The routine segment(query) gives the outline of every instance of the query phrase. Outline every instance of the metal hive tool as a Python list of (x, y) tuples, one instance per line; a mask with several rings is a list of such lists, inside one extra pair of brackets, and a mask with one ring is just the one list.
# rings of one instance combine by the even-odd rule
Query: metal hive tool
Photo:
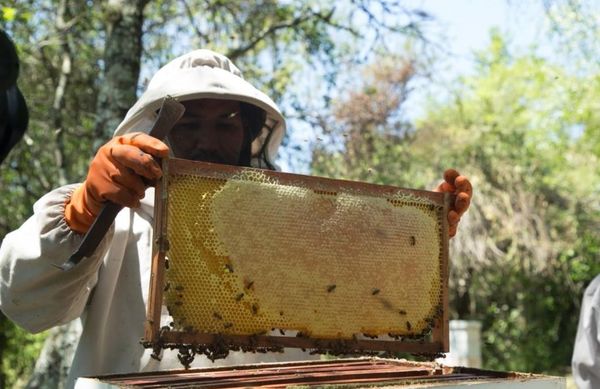
[[(216, 358), (226, 355), (228, 349), (256, 350), (294, 347), (338, 354), (376, 352), (440, 353), (448, 350), (447, 297), (448, 228), (446, 222), (448, 195), (377, 185), (198, 162), (171, 159), (163, 162), (164, 176), (156, 191), (153, 268), (144, 345), (156, 348), (185, 346)], [(164, 306), (171, 317), (161, 314)]]

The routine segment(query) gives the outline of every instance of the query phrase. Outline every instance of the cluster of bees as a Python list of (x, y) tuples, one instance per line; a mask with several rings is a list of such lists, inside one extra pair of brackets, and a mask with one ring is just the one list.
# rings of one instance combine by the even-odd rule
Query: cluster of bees
[[(227, 357), (230, 351), (240, 351), (257, 353), (276, 352), (282, 352), (283, 348), (278, 346), (272, 347), (260, 347), (256, 345), (258, 337), (267, 335), (267, 331), (263, 330), (251, 335), (246, 338), (247, 342), (245, 345), (238, 345), (227, 342), (225, 336), (221, 334), (214, 335), (212, 343), (203, 345), (167, 345), (172, 349), (177, 348), (179, 361), (185, 368), (189, 368), (196, 355), (203, 355), (212, 361)], [(374, 351), (366, 351), (358, 346), (359, 336), (353, 335), (351, 339), (319, 340), (314, 338), (312, 346), (309, 351), (312, 354), (351, 355), (355, 354), (385, 357), (394, 356), (388, 352)], [(427, 319), (427, 326), (421, 334), (407, 336), (388, 332), (387, 336), (396, 340), (423, 342), (430, 333), (435, 324), (436, 318), (440, 317), (443, 311), (440, 305), (436, 311), (435, 317)], [(179, 299), (173, 302), (176, 306), (180, 306), (184, 288), (179, 285), (174, 288), (176, 295)], [(153, 357), (159, 359), (160, 351), (166, 345), (158, 343), (154, 345)], [(334, 293), (337, 287), (336, 283), (325, 286), (326, 293)], [(161, 332), (175, 330), (175, 323), (171, 322), (168, 326), (161, 327)], [(254, 302), (250, 307), (252, 315), (257, 315), (260, 307)], [(254, 287), (254, 281), (245, 281), (244, 286), (246, 292)], [(363, 338), (378, 339), (381, 335), (362, 333)], [(223, 321), (224, 317), (215, 310), (212, 315), (213, 319)], [(419, 354), (419, 356), (431, 359), (438, 358), (439, 354)], [(184, 326), (183, 330), (191, 334), (198, 332), (191, 326)], [(378, 296), (382, 291), (378, 288), (371, 288), (371, 296)], [(240, 302), (245, 296), (245, 292), (240, 292), (235, 297), (235, 301)], [(295, 336), (305, 338), (310, 336), (306, 333), (298, 331)], [(406, 319), (405, 326), (409, 332), (414, 326)], [(233, 323), (224, 321), (223, 328), (228, 329), (232, 327)], [(397, 311), (400, 316), (407, 316), (406, 310), (402, 309)], [(169, 291), (171, 287), (167, 282), (163, 291)], [(229, 264), (226, 271), (233, 272), (233, 268)], [(184, 324), (186, 318), (179, 318), (180, 324)], [(285, 336), (285, 330), (279, 329), (280, 334)], [(281, 310), (280, 315), (285, 314)], [(308, 351), (304, 347), (302, 351)]]

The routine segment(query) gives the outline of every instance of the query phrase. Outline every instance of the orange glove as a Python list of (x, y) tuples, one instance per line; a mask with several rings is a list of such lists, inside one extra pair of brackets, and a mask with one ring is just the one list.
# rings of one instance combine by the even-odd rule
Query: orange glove
[(466, 177), (461, 175), (455, 169), (449, 169), (444, 172), (444, 181), (440, 183), (434, 191), (439, 192), (445, 192), (452, 193), (456, 195), (455, 203), (451, 205), (447, 218), (449, 223), (449, 236), (451, 237), (455, 236), (460, 218), (468, 210), (472, 196), (472, 187), (470, 182)]
[(157, 139), (143, 133), (133, 133), (122, 136), (114, 138), (100, 148), (90, 165), (87, 177), (83, 185), (75, 190), (65, 206), (65, 220), (71, 229), (79, 233), (86, 233), (107, 200), (123, 206), (132, 207), (139, 207), (140, 199), (144, 197), (146, 186), (143, 179), (154, 181), (163, 175), (160, 167), (152, 156), (160, 158), (169, 156), (169, 147)]

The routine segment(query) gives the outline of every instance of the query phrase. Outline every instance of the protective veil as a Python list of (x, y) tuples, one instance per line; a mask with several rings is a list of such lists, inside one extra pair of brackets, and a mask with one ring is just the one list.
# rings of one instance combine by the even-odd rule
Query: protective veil
[[(150, 358), (151, 351), (143, 348), (138, 341), (143, 335), (150, 271), (154, 190), (149, 187), (139, 209), (126, 208), (119, 213), (113, 225), (93, 256), (86, 258), (68, 273), (51, 266), (62, 264), (79, 245), (82, 236), (70, 230), (64, 219), (64, 204), (78, 184), (58, 188), (35, 202), (33, 215), (17, 230), (7, 235), (0, 248), (0, 307), (7, 317), (31, 332), (37, 332), (75, 320), (80, 320), (83, 329), (71, 369), (67, 387), (74, 387), (76, 377), (105, 374), (172, 369), (181, 367), (174, 351), (166, 350), (160, 362)], [(202, 98), (218, 98), (242, 101), (256, 105), (266, 111), (268, 120), (252, 147), (254, 166), (262, 166), (266, 160), (272, 163), (284, 133), (286, 123), (274, 102), (242, 79), (239, 70), (225, 57), (207, 50), (196, 50), (174, 60), (159, 70), (149, 84), (147, 90), (129, 112), (116, 131), (115, 135), (136, 131), (148, 131), (163, 97), (169, 94), (181, 101)], [(197, 356), (192, 367), (300, 359), (309, 359), (308, 355), (296, 350), (289, 350), (284, 354), (255, 354), (233, 353), (226, 359), (212, 363), (204, 357)], [(259, 153), (264, 144), (264, 157)]]
[[(253, 167), (265, 167), (265, 161), (273, 166), (275, 156), (284, 136), (285, 128), (285, 121), (275, 103), (266, 95), (244, 80), (240, 71), (227, 57), (208, 50), (200, 49), (177, 58), (160, 69), (154, 76), (148, 85), (147, 89), (136, 103), (129, 111), (124, 119), (115, 132), (115, 136), (137, 131), (148, 132), (156, 117), (156, 113), (160, 106), (163, 98), (168, 94), (180, 101), (185, 101), (205, 98), (233, 100), (248, 103), (263, 109), (266, 113), (266, 121), (258, 136), (254, 141), (251, 150)], [(264, 145), (264, 155), (260, 154)]]

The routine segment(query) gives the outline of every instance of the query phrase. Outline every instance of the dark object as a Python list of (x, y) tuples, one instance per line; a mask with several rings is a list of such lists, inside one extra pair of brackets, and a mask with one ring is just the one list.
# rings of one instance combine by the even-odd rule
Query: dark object
[(29, 115), (25, 100), (16, 84), (19, 71), (19, 62), (16, 49), (9, 37), (3, 30), (0, 30), (0, 163), (4, 160), (10, 151), (23, 136), (27, 128)]
[[(122, 206), (111, 202), (107, 202), (83, 239), (79, 247), (63, 265), (57, 267), (63, 270), (69, 270), (79, 263), (84, 257), (88, 257), (94, 252), (112, 224), (116, 216), (123, 207)], [(168, 95), (163, 101), (158, 116), (155, 121), (149, 135), (161, 140), (165, 138), (167, 134), (181, 117), (185, 110), (184, 106)]]
[(0, 58), (0, 90), (7, 90), (16, 83), (19, 71), (19, 62), (15, 46), (14, 45), (5, 31), (0, 30), (0, 52), (2, 55)]
[[(266, 113), (263, 109), (248, 103), (241, 102), (240, 107), (241, 115), (244, 128), (244, 140), (238, 163), (241, 166), (251, 166), (251, 146), (253, 141), (259, 136), (262, 129), (265, 124), (266, 118)], [(265, 151), (263, 146), (262, 154)]]
[(250, 132), (250, 140), (252, 141), (259, 136), (262, 129), (265, 123), (266, 119), (266, 112), (262, 109), (254, 105), (247, 103), (241, 102), (240, 107), (242, 118), (244, 125)]

